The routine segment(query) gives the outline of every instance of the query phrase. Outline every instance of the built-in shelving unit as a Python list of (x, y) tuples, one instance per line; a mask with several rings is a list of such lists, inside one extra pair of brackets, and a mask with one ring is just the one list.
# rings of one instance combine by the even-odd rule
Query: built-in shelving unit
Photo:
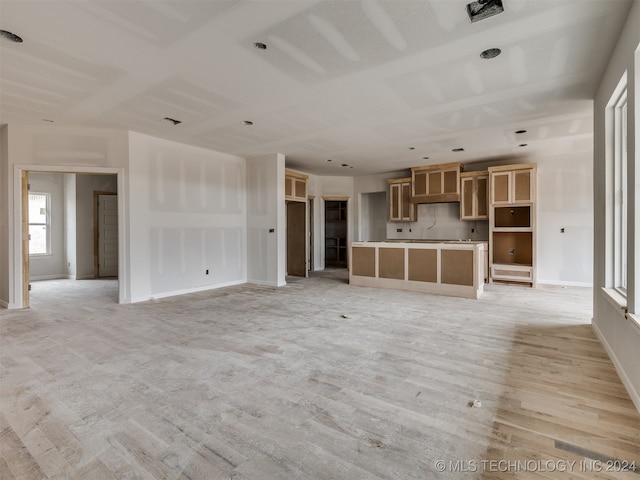
[(347, 267), (347, 262), (347, 200), (327, 200), (325, 203), (325, 266)]
[(490, 199), (489, 215), (490, 233), (490, 259), (490, 281), (499, 281), (525, 283), (535, 287), (536, 280), (535, 270), (536, 174), (536, 164), (531, 164), (489, 167)]

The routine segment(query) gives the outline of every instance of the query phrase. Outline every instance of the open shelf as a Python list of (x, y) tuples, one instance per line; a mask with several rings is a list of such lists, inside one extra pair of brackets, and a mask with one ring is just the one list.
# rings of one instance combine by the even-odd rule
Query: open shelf
[(506, 206), (504, 207), (495, 207), (494, 212), (494, 228), (506, 228), (504, 227), (513, 228), (531, 228), (531, 206)]
[(492, 241), (493, 263), (505, 265), (533, 266), (533, 261), (532, 249), (533, 241), (533, 232), (498, 232), (494, 231)]

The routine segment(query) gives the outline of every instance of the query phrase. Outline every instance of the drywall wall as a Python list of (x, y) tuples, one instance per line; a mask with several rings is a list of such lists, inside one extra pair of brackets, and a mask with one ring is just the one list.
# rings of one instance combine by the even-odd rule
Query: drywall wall
[(76, 264), (76, 279), (85, 279), (94, 278), (94, 207), (95, 203), (94, 192), (117, 192), (117, 177), (113, 175), (102, 175), (76, 174), (76, 205), (75, 212), (69, 211), (69, 216), (75, 213), (76, 221), (76, 237), (75, 242), (76, 252), (75, 256)]
[(9, 249), (10, 243), (9, 238), (10, 234), (9, 221), (9, 203), (10, 193), (7, 187), (9, 181), (8, 164), (8, 125), (0, 125), (0, 308), (5, 308), (9, 307), (9, 299), (14, 296), (9, 290), (13, 288), (10, 278), (9, 255)]
[(607, 220), (607, 211), (614, 205), (607, 182), (611, 180), (613, 173), (607, 162), (607, 148), (606, 107), (620, 80), (626, 72), (627, 78), (627, 114), (628, 204), (628, 264), (627, 302), (629, 310), (640, 317), (640, 175), (637, 165), (638, 150), (640, 141), (640, 122), (637, 117), (640, 107), (638, 87), (640, 78), (640, 2), (634, 1), (625, 26), (597, 91), (594, 104), (594, 163), (593, 167), (594, 189), (594, 311), (593, 326), (613, 362), (635, 405), (640, 410), (640, 325), (625, 316), (624, 310), (614, 306), (602, 288), (614, 287), (608, 244), (612, 237), (612, 226)]
[(65, 245), (64, 228), (65, 222), (64, 199), (64, 179), (62, 174), (46, 173), (38, 173), (34, 172), (29, 174), (30, 193), (50, 193), (50, 254), (42, 255), (30, 255), (29, 275), (31, 281), (66, 277), (65, 260)]
[(591, 134), (588, 140), (589, 149), (581, 149), (577, 145), (572, 154), (538, 158), (537, 181), (538, 190), (537, 203), (537, 282), (543, 284), (569, 285), (591, 287), (593, 283), (593, 158)]
[[(20, 175), (23, 170), (44, 172), (87, 173), (117, 174), (123, 190), (127, 182), (126, 175), (128, 164), (128, 137), (126, 132), (117, 130), (76, 127), (62, 127), (50, 125), (25, 125), (11, 124), (3, 127), (6, 156), (2, 168), (7, 172), (0, 187), (7, 199), (6, 205), (2, 205), (0, 216), (6, 216), (8, 228), (6, 246), (0, 252), (0, 276), (6, 277), (6, 287), (2, 288), (0, 302), (10, 308), (19, 308), (23, 307), (22, 288), (23, 279), (22, 268), (21, 220)], [(120, 264), (119, 298), (121, 302), (127, 302), (129, 297), (128, 264)], [(129, 206), (126, 194), (119, 199), (119, 211), (127, 212)]]
[(247, 273), (247, 281), (254, 283), (279, 286), (286, 284), (286, 217), (284, 189), (285, 165), (285, 157), (281, 153), (247, 159), (247, 260), (248, 264)]
[(65, 242), (66, 276), (72, 279), (76, 279), (77, 268), (76, 251), (76, 217), (75, 213), (76, 209), (76, 174), (63, 174), (64, 190), (64, 207), (65, 213), (64, 220)]
[(131, 276), (131, 302), (140, 301), (246, 282), (246, 213), (245, 160), (238, 157), (131, 132), (129, 136), (129, 156), (131, 204), (129, 211), (129, 221)]
[(358, 241), (384, 241), (387, 237), (387, 219), (380, 213), (388, 210), (387, 196), (387, 192), (373, 192), (369, 193), (360, 193), (358, 200), (359, 208), (358, 223)]

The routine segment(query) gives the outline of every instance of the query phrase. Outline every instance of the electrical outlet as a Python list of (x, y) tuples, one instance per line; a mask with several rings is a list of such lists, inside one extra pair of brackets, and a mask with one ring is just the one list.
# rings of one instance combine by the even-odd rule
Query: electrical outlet
[(209, 269), (206, 269), (205, 274), (208, 275), (209, 275)]
[(397, 228), (397, 233), (402, 233), (403, 229), (401, 228)]
[(475, 228), (471, 228), (471, 233), (475, 233)]
[(561, 228), (560, 232), (561, 230), (561, 233), (565, 233), (565, 228), (563, 228), (565, 227)]

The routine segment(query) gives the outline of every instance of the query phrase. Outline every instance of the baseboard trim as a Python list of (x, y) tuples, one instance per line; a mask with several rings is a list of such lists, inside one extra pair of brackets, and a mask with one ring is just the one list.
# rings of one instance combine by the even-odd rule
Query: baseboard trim
[(592, 327), (601, 344), (603, 345), (617, 372), (638, 412), (640, 413), (640, 392), (636, 391), (633, 385), (621, 364), (616, 356), (614, 351), (599, 328), (596, 322), (592, 321)]
[(280, 284), (277, 282), (273, 282), (257, 280), (248, 280), (246, 283), (264, 286), (278, 287), (286, 285), (286, 282), (282, 284)]
[(240, 280), (238, 281), (234, 281), (211, 285), (207, 285), (185, 289), (159, 293), (151, 295), (151, 296), (145, 299), (140, 299), (132, 300), (132, 304), (141, 301), (153, 300), (158, 299), (200, 292), (209, 290), (213, 290), (226, 287), (231, 286), (247, 283), (245, 280)]
[(593, 282), (577, 282), (559, 281), (541, 280), (537, 280), (537, 285), (561, 286), (582, 287), (593, 288)]
[(68, 278), (68, 276), (64, 274), (54, 274), (52, 275), (46, 275), (36, 276), (30, 277), (29, 281), (40, 281), (49, 280), (64, 279)]

